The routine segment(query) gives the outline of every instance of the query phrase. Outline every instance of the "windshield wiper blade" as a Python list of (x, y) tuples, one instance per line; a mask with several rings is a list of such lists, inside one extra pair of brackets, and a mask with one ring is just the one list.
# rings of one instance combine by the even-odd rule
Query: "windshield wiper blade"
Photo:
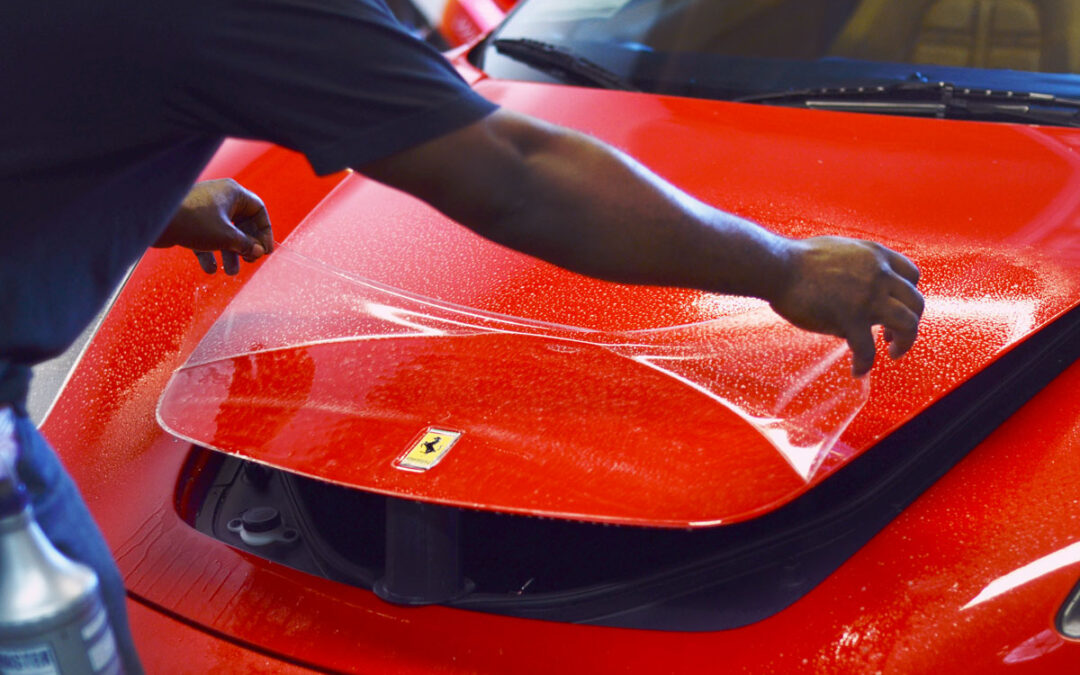
[(960, 87), (944, 82), (915, 82), (879, 84), (801, 89), (746, 96), (735, 101), (795, 106), (826, 110), (934, 116), (939, 117), (995, 117), (1057, 125), (1080, 126), (1080, 100), (1060, 97), (1044, 93), (981, 89)]
[(531, 39), (499, 39), (492, 42), (499, 53), (547, 73), (552, 74), (565, 81), (568, 77), (608, 89), (635, 91), (640, 91), (619, 75), (589, 60), (575, 54), (566, 48)]

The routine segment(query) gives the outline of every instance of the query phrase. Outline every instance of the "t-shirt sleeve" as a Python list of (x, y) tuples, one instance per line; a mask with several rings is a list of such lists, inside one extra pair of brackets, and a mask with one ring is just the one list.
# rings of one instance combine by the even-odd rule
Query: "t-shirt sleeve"
[(381, 158), (441, 136), (484, 117), (497, 107), (474, 92), (440, 53), (406, 32), (380, 0), (185, 0), (176, 32), (177, 48), (172, 66), (180, 81), (167, 94), (167, 115), (186, 128), (221, 135), (268, 140), (304, 153), (318, 173), (325, 174)]

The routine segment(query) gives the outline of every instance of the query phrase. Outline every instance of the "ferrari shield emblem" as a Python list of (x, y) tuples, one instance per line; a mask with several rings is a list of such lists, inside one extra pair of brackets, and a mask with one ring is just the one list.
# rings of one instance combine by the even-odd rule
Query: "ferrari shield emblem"
[(433, 428), (428, 428), (424, 434), (413, 444), (405, 455), (398, 460), (397, 466), (402, 469), (418, 471), (425, 471), (436, 465), (449, 451), (461, 436), (461, 432), (452, 431)]

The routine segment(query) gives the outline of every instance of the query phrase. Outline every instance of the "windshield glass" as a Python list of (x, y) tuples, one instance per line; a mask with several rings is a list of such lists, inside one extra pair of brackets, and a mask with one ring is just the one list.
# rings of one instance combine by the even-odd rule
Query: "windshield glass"
[(1080, 0), (749, 0), (526, 0), (477, 54), (479, 65), (493, 77), (599, 86), (511, 56), (508, 41), (531, 40), (560, 48), (597, 65), (639, 89), (651, 92), (731, 100), (784, 90), (904, 81), (946, 81), (959, 87), (1045, 93), (1076, 98), (1080, 90)]

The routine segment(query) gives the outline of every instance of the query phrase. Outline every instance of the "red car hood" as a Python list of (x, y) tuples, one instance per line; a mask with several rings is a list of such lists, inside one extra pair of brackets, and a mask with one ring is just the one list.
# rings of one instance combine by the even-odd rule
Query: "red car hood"
[(159, 421), (171, 433), (209, 447), (364, 490), (466, 507), (619, 523), (687, 527), (733, 522), (765, 513), (805, 492), (1080, 301), (1080, 133), (1075, 130), (808, 111), (517, 83), (482, 82), (477, 89), (501, 104), (603, 137), (703, 200), (795, 237), (832, 233), (873, 239), (909, 255), (921, 267), (927, 306), (919, 340), (905, 360), (879, 363), (868, 380), (851, 380), (846, 348), (839, 340), (802, 333), (784, 324), (760, 302), (679, 290), (614, 285), (573, 274), (484, 241), (415, 200), (354, 174), (326, 199), (259, 270), (170, 383), (159, 405)]

